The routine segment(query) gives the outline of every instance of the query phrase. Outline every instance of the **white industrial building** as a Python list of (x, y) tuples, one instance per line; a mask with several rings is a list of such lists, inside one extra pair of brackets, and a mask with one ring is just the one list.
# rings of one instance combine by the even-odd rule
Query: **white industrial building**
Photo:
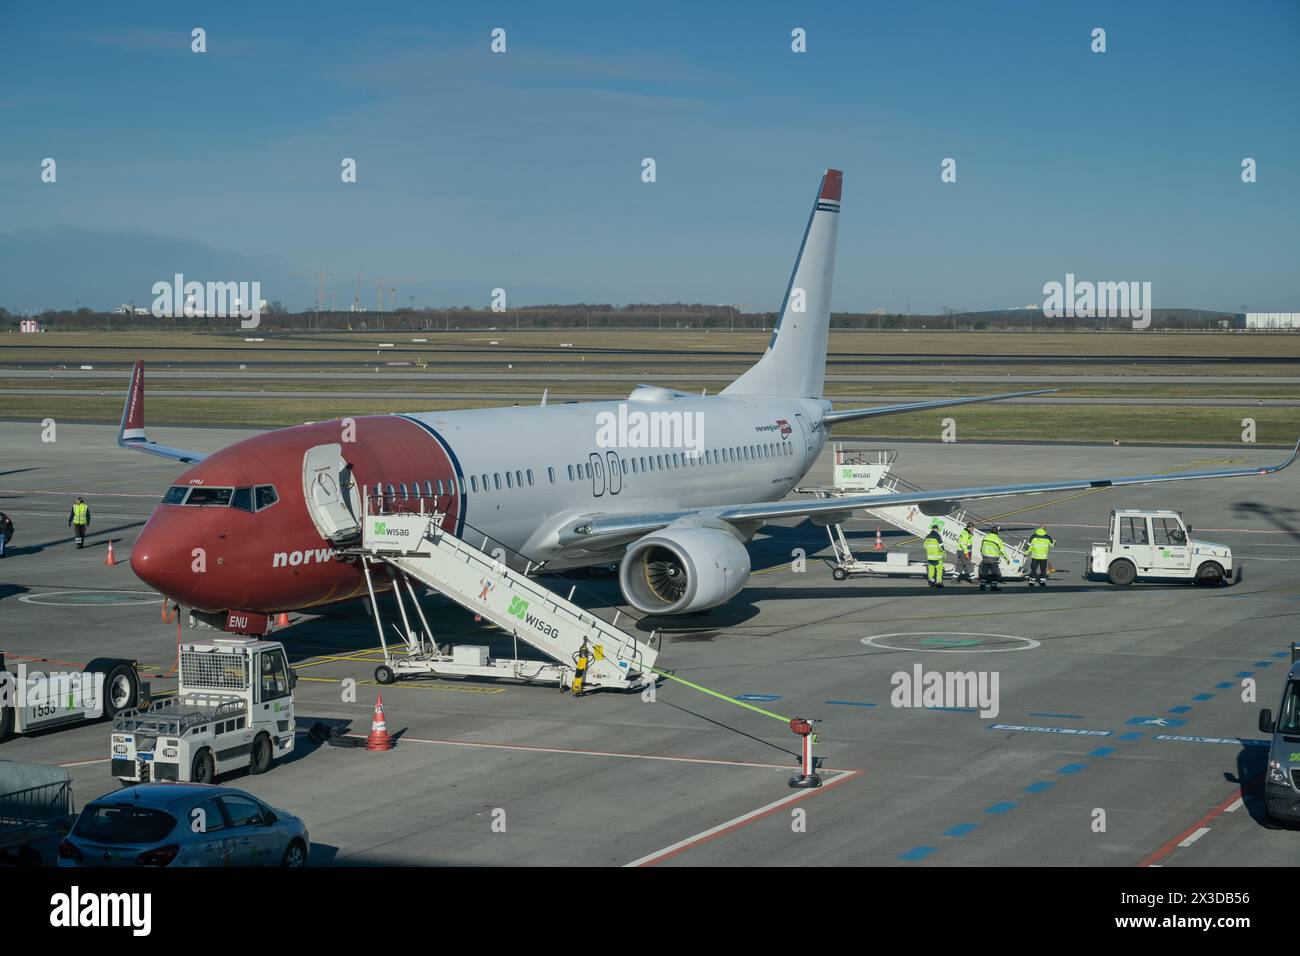
[(1300, 313), (1292, 312), (1273, 312), (1271, 313), (1237, 313), (1234, 317), (1234, 328), (1252, 330), (1283, 330), (1300, 329)]

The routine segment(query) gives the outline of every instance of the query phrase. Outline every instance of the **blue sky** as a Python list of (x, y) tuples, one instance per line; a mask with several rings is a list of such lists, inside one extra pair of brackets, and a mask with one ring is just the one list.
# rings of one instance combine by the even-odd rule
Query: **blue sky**
[[(690, 301), (777, 308), (822, 169), (846, 171), (833, 307), (851, 311), (997, 308), (1042, 301), (1042, 283), (1065, 278), (1152, 281), (1155, 306), (1300, 310), (1300, 3), (1036, 2), (634, 4), (222, 3), (53, 4), (0, 0), (0, 305), (14, 308), (147, 303), (152, 283), (182, 271), (189, 280), (261, 280), (264, 294), (299, 309), (315, 301), (315, 271), (331, 272), (340, 305), (352, 302), (358, 274), (398, 288), (398, 305), (487, 305), (493, 287), (506, 288), (510, 303)], [(208, 53), (189, 52), (192, 27), (206, 28)], [(1259, 182), (1240, 182), (1242, 157), (1257, 159)], [(358, 183), (340, 182), (342, 158), (358, 160)], [(957, 183), (940, 183), (942, 158), (957, 159)], [(808, 53), (790, 52), (792, 28), (806, 28)], [(489, 52), (492, 28), (507, 30), (507, 53)], [(39, 181), (44, 157), (57, 159), (58, 183)], [(1092, 28), (1106, 28), (1107, 53), (1090, 52)], [(656, 159), (657, 183), (641, 182), (642, 157)]]

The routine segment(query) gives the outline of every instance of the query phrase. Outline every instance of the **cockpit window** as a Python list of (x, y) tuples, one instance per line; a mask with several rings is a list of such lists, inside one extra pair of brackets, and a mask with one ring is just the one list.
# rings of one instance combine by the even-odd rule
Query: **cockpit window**
[(234, 492), (232, 488), (193, 487), (186, 502), (187, 506), (204, 505), (229, 506)]
[(182, 503), (189, 488), (185, 486), (173, 486), (168, 489), (161, 503), (168, 504), (178, 505)]
[(270, 485), (259, 485), (254, 488), (254, 492), (257, 510), (261, 510), (275, 504), (278, 500), (278, 496), (274, 487)]
[(250, 512), (253, 510), (253, 503), (252, 488), (248, 487), (235, 488), (231, 502), (231, 506), (238, 509)]

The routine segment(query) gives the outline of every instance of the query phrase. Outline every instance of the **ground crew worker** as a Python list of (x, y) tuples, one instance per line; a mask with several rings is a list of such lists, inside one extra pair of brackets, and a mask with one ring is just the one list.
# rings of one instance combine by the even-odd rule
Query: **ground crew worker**
[(941, 534), (941, 523), (937, 520), (932, 523), (930, 532), (923, 540), (927, 562), (927, 582), (930, 587), (943, 589), (944, 557), (944, 547)]
[(974, 572), (974, 565), (972, 560), (973, 548), (973, 536), (975, 525), (973, 521), (968, 521), (965, 527), (958, 535), (957, 564), (957, 581), (964, 580), (971, 583), (975, 583)]
[(7, 543), (12, 539), (14, 531), (14, 527), (10, 518), (4, 513), (0, 511), (0, 558), (4, 557)]
[(90, 520), (90, 509), (81, 497), (78, 497), (72, 506), (68, 520), (69, 526), (73, 528), (76, 541), (76, 546), (79, 550), (84, 547), (85, 534)]
[(1034, 532), (1027, 544), (1027, 548), (1030, 561), (1030, 568), (1028, 576), (1028, 583), (1032, 588), (1035, 584), (1044, 588), (1047, 582), (1047, 560), (1051, 550), (1055, 543), (1054, 538), (1046, 531), (1044, 526), (1040, 525)]
[(985, 535), (981, 543), (981, 562), (979, 572), (981, 592), (988, 588), (994, 591), (999, 591), (1001, 579), (1000, 561), (1005, 555), (1004, 545), (999, 535), (1000, 527), (995, 525)]
[(572, 656), (575, 664), (574, 675), (570, 689), (573, 696), (578, 697), (582, 695), (585, 684), (587, 671), (591, 661), (592, 653), (584, 636), (580, 649)]

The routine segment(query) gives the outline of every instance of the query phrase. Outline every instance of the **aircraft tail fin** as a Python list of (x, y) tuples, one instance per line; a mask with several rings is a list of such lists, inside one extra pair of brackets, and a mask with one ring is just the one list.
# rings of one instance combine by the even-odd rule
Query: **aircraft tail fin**
[(189, 464), (197, 463), (205, 458), (204, 454), (161, 445), (149, 439), (144, 428), (144, 362), (138, 359), (134, 366), (122, 414), (117, 441), (118, 446)]
[(823, 393), (830, 315), (830, 305), (843, 177), (841, 170), (827, 169), (823, 175), (776, 324), (765, 354), (756, 364), (723, 390), (721, 394), (821, 398)]

